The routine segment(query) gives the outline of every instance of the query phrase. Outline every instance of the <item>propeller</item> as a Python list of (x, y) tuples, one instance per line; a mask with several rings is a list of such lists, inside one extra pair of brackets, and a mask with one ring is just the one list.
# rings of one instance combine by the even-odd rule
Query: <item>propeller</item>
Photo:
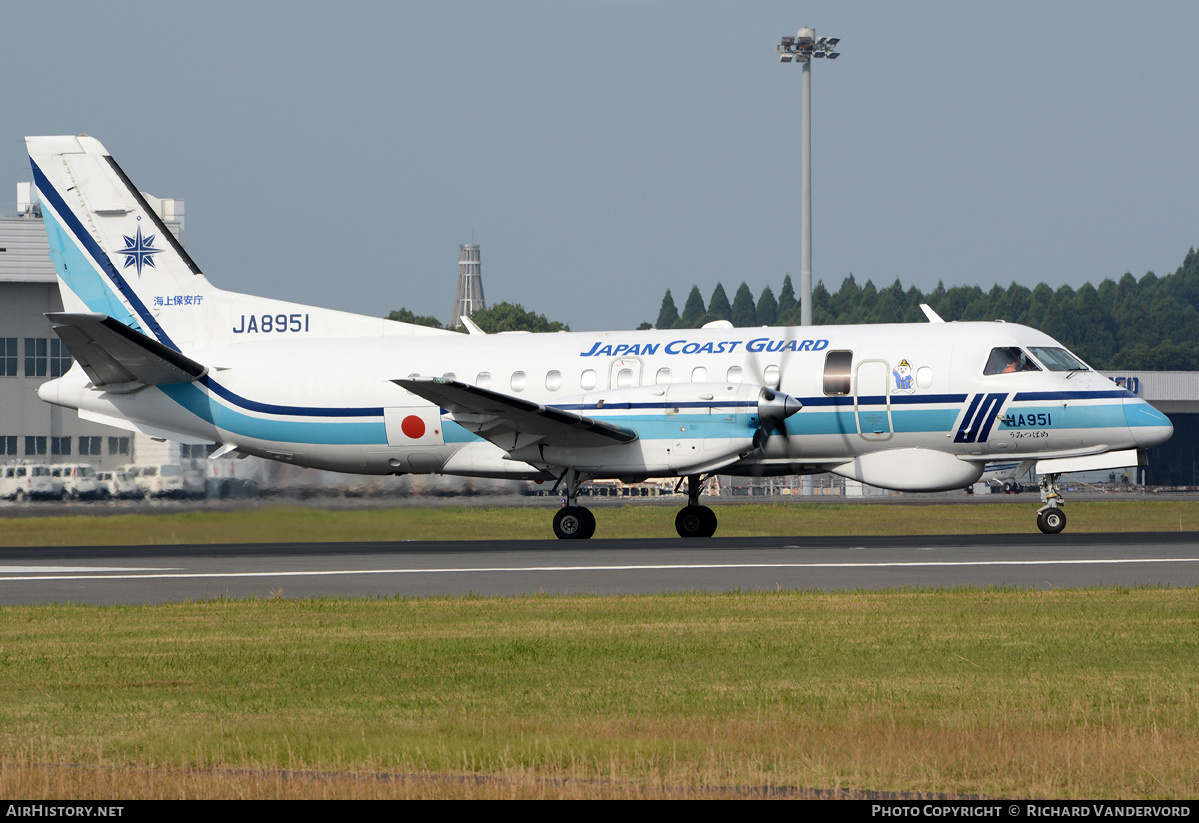
[[(788, 359), (795, 349), (797, 336), (801, 327), (788, 326), (762, 327), (772, 341), (782, 338), (782, 348), (774, 353), (763, 350), (748, 352), (751, 372), (750, 380), (764, 387), (760, 397), (759, 412), (762, 425), (760, 430), (763, 434), (759, 447), (765, 448), (767, 438), (776, 434), (785, 434), (784, 420), (802, 408), (800, 401), (780, 390)], [(768, 377), (767, 372), (771, 367), (778, 372)]]
[(760, 427), (754, 436), (754, 445), (764, 450), (769, 437), (775, 434), (785, 434), (784, 421), (803, 407), (799, 400), (787, 394), (768, 388), (763, 388), (759, 395), (758, 411)]

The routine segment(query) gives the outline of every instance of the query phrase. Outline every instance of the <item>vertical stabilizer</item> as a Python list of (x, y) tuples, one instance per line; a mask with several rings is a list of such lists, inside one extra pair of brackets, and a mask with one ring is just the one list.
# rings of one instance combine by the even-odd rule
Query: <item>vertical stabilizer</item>
[(96, 138), (81, 136), (27, 137), (27, 145), (49, 243), (66, 311), (105, 314), (175, 350), (204, 343), (204, 306), (214, 302), (220, 292), (211, 285), (149, 204)]
[(104, 314), (178, 352), (260, 340), (314, 339), (451, 335), (455, 332), (218, 289), (213, 286), (98, 140), (84, 136), (26, 137), (35, 183), (40, 194), (43, 218), (67, 314)]

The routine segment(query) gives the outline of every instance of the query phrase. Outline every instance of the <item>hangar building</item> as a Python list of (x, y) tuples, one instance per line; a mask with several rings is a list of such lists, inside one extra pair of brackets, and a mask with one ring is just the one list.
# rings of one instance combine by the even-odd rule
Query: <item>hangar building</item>
[[(75, 411), (43, 403), (35, 392), (42, 382), (62, 375), (73, 363), (68, 351), (52, 330), (45, 313), (63, 311), (35, 189), (27, 182), (17, 186), (16, 216), (0, 215), (0, 463), (23, 461), (54, 463), (89, 463), (99, 470), (108, 470), (130, 463), (167, 463), (180, 461), (180, 446), (123, 430), (81, 420)], [(183, 241), (184, 201), (176, 199), (161, 199), (146, 195), (147, 200), (178, 240)]]
[(1103, 371), (1105, 375), (1146, 401), (1168, 416), (1175, 428), (1174, 434), (1168, 442), (1148, 450), (1148, 468), (1145, 472), (1144, 482), (1151, 485), (1178, 487), (1187, 486), (1199, 486), (1199, 464), (1196, 459), (1199, 446), (1199, 372), (1181, 371)]

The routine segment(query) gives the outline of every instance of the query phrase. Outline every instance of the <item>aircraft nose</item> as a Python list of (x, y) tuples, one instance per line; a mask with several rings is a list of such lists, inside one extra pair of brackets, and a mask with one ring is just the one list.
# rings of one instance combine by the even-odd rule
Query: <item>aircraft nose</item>
[(1143, 400), (1132, 396), (1126, 396), (1123, 403), (1126, 422), (1138, 448), (1145, 448), (1158, 445), (1169, 440), (1173, 433), (1173, 425), (1165, 415)]

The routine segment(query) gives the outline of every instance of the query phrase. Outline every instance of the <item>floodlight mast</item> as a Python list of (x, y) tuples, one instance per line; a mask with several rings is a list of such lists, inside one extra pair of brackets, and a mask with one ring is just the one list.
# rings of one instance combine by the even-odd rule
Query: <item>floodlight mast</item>
[(810, 69), (812, 57), (834, 59), (841, 55), (833, 50), (839, 42), (839, 38), (822, 37), (816, 38), (814, 29), (805, 27), (798, 30), (796, 37), (783, 36), (776, 48), (781, 63), (802, 63), (801, 148), (801, 280), (800, 287), (801, 325), (808, 326), (812, 324), (812, 270), (811, 249), (812, 241), (811, 218), (811, 82)]

